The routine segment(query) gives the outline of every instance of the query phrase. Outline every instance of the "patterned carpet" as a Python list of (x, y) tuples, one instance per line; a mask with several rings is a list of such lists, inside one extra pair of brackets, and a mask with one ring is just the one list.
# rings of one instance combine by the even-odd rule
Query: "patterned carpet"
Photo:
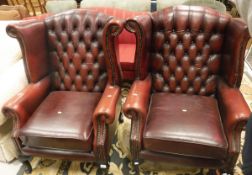
[[(82, 175), (86, 174), (93, 175), (100, 175), (97, 171), (97, 166), (91, 163), (86, 163), (84, 168), (86, 173), (83, 173), (80, 168), (80, 161), (71, 161), (73, 162), (67, 161), (55, 160), (44, 158), (34, 157), (31, 162), (33, 169), (32, 175)], [(173, 166), (168, 164), (163, 164), (151, 162), (145, 162), (140, 165), (140, 169), (141, 175), (214, 175), (216, 174), (214, 170), (203, 169), (199, 169), (184, 167)], [(124, 142), (125, 138), (124, 139), (120, 138), (124, 132), (117, 131), (118, 139), (115, 138), (114, 143), (110, 152), (111, 158), (109, 173), (111, 175), (124, 175), (128, 174), (133, 175), (134, 173), (129, 160), (127, 157), (127, 153), (123, 151), (120, 144)], [(235, 169), (235, 175), (242, 175), (241, 167), (242, 161), (240, 156), (237, 165)], [(18, 175), (27, 175), (24, 172), (24, 167), (21, 167), (20, 171), (19, 171)], [(120, 128), (124, 128), (126, 124), (121, 124)], [(117, 140), (122, 139), (121, 141)]]
[[(118, 125), (118, 126), (110, 152), (111, 159), (109, 171), (109, 175), (127, 175), (125, 174), (133, 175), (134, 173), (133, 169), (131, 165), (128, 157), (129, 153), (129, 139), (130, 121), (124, 117), (124, 122)], [(83, 173), (80, 168), (80, 161), (67, 161), (47, 159), (47, 158), (34, 157), (31, 162), (33, 169), (32, 175), (82, 175), (86, 174), (93, 175), (100, 175), (97, 171), (97, 165), (90, 163), (85, 163), (84, 169), (86, 173)], [(143, 175), (214, 175), (216, 174), (214, 170), (202, 169), (198, 169), (186, 167), (182, 167), (174, 166), (168, 164), (164, 164), (153, 162), (143, 162), (140, 166), (140, 174)], [(242, 83), (241, 90), (246, 100), (250, 107), (252, 106), (252, 82), (250, 78), (245, 74), (244, 75)], [(235, 168), (235, 175), (243, 175), (241, 168), (242, 164), (241, 154), (238, 159), (237, 164)], [(24, 167), (21, 167), (17, 175), (26, 175), (24, 172)], [(242, 132), (241, 141), (242, 146), (244, 142), (245, 132)]]

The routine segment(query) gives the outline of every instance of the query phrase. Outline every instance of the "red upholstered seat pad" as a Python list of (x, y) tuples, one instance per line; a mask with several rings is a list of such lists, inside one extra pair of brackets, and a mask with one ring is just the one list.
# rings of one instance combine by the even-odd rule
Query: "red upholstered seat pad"
[[(118, 38), (119, 46), (119, 58), (122, 68), (124, 76), (124, 78), (129, 79), (127, 78), (131, 79), (135, 77), (134, 76), (126, 78), (128, 74), (126, 76), (125, 72), (130, 71), (134, 71), (134, 62), (136, 46), (136, 39), (134, 34), (129, 32), (128, 31), (124, 29)], [(136, 12), (119, 9), (113, 8), (93, 7), (95, 8), (90, 8), (98, 11), (115, 17), (123, 19), (132, 18), (135, 16), (142, 15), (147, 13), (149, 12)], [(133, 72), (129, 74), (132, 74), (133, 76), (134, 72)]]
[(151, 100), (150, 109), (144, 134), (144, 138), (143, 140), (145, 149), (156, 152), (171, 153), (188, 156), (192, 156), (204, 158), (223, 159), (226, 157), (228, 145), (223, 129), (216, 99), (211, 97), (192, 95), (181, 94), (161, 93), (153, 93)]
[(101, 96), (101, 93), (75, 92), (67, 91), (55, 91), (50, 93), (33, 114), (30, 118), (26, 124), (20, 131), (20, 135), (23, 140), (28, 146), (32, 147), (60, 149), (79, 150), (85, 152), (89, 152), (92, 148), (93, 134), (92, 115), (95, 108)]
[(119, 55), (121, 66), (124, 71), (134, 71), (134, 65), (135, 49), (135, 45), (131, 44), (119, 44)]

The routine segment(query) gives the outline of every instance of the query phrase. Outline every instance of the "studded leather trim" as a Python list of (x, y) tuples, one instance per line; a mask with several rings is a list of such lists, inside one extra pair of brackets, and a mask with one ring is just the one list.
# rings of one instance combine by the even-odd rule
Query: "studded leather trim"
[(107, 125), (105, 122), (106, 121), (101, 121), (100, 117), (97, 122), (97, 131), (96, 148), (95, 146), (94, 152), (97, 162), (100, 162), (102, 164), (107, 164), (108, 158), (108, 154), (106, 146), (108, 126)]
[(142, 118), (141, 117), (134, 115), (132, 117), (131, 123), (132, 121), (131, 126), (130, 143), (130, 149), (132, 157), (133, 160), (135, 161), (139, 161), (139, 153), (141, 149), (141, 143), (142, 145), (141, 136), (142, 120), (141, 122)]

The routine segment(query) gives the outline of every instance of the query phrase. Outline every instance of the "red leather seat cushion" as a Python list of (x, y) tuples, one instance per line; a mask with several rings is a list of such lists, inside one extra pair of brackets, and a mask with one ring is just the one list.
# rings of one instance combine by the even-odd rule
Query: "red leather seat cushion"
[(211, 97), (191, 95), (162, 93), (156, 93), (152, 95), (149, 113), (143, 139), (145, 149), (156, 152), (171, 153), (188, 156), (192, 156), (204, 158), (223, 159), (226, 157), (228, 145), (223, 129), (216, 99)]
[(92, 148), (93, 134), (92, 115), (95, 108), (101, 96), (101, 93), (75, 92), (65, 91), (55, 91), (50, 93), (33, 114), (28, 121), (25, 126), (21, 129), (20, 134), (21, 138), (25, 145), (32, 147), (41, 148), (47, 148), (51, 149), (55, 148), (60, 149), (79, 150), (85, 152), (89, 152)]

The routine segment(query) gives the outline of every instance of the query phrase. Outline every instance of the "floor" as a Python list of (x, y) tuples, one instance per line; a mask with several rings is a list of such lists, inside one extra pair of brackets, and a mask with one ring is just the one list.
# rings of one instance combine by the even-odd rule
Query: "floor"
[(10, 163), (9, 164), (0, 162), (0, 174), (3, 174), (4, 172), (4, 175), (16, 175), (19, 170), (20, 170), (21, 164), (18, 160), (16, 160)]

